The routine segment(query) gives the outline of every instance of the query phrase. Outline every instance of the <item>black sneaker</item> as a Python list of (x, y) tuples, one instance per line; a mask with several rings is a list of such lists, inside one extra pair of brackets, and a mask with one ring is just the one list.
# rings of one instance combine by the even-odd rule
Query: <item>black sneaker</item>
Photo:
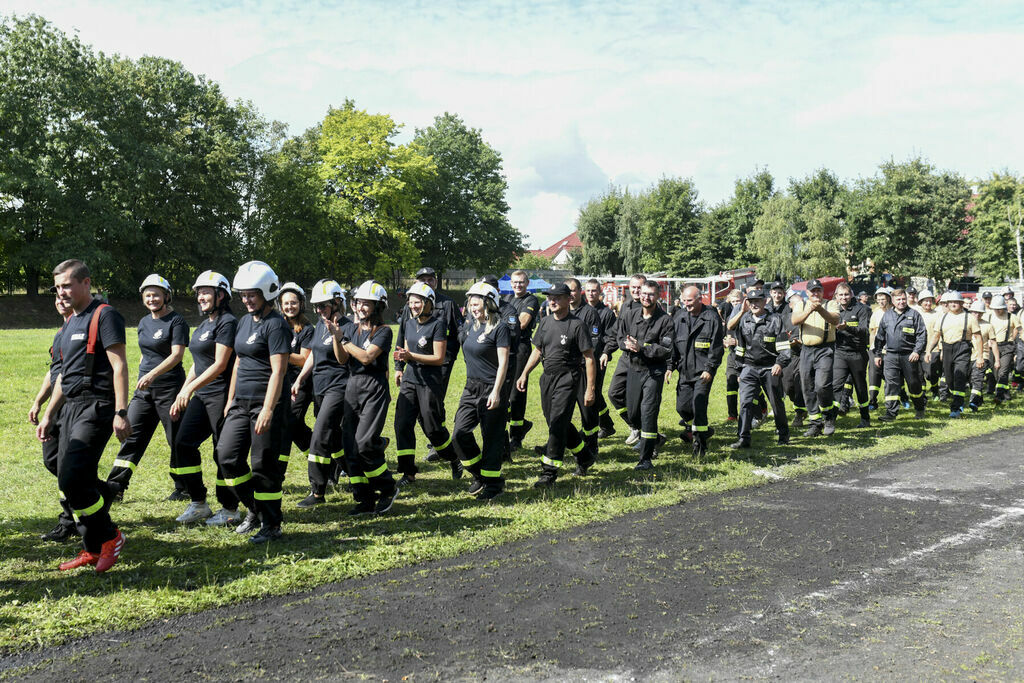
[(412, 484), (416, 483), (416, 474), (405, 474), (397, 481), (396, 486), (403, 487)]
[(891, 414), (887, 412), (879, 416), (878, 420), (882, 422), (892, 422), (896, 420), (896, 415)]
[(870, 428), (871, 426), (870, 420), (862, 418), (856, 426), (856, 428)]
[(534, 488), (545, 488), (553, 486), (556, 481), (556, 476), (546, 472), (541, 474), (533, 485)]
[(363, 501), (357, 503), (357, 505), (349, 510), (347, 514), (350, 516), (358, 516), (372, 514), (375, 508), (373, 501)]
[(517, 452), (522, 448), (522, 444), (521, 440), (512, 438), (509, 443), (510, 447), (510, 452), (513, 454)]
[(798, 429), (802, 427), (804, 423), (804, 413), (801, 411), (797, 411), (791, 424), (791, 429)]
[(524, 438), (534, 425), (533, 421), (524, 420), (521, 437), (520, 438), (520, 442)]
[[(169, 501), (190, 501), (191, 499), (187, 492), (176, 489), (164, 500)], [(121, 497), (116, 498), (120, 501), (123, 497), (123, 491), (120, 491)]]
[(64, 542), (73, 537), (78, 535), (74, 527), (67, 526), (59, 523), (49, 531), (41, 535), (40, 534), (40, 539), (45, 541)]
[(750, 448), (750, 442), (741, 439), (731, 443), (729, 447), (734, 450)]
[(257, 544), (263, 544), (273, 540), (279, 540), (283, 535), (280, 526), (269, 527), (264, 526), (253, 536), (249, 540), (250, 543)]
[(546, 456), (547, 454), (546, 445), (536, 445), (534, 449), (535, 454), (541, 456)]
[(247, 513), (243, 521), (235, 529), (235, 533), (240, 534), (247, 534), (253, 532), (260, 526), (260, 522), (258, 514), (254, 511), (249, 510)]
[(835, 420), (826, 420), (823, 428), (822, 433), (825, 436), (830, 436), (834, 434), (836, 429)]
[(372, 511), (376, 514), (382, 514), (387, 512), (391, 509), (394, 502), (398, 495), (399, 491), (397, 486), (390, 492), (382, 493)]
[(664, 434), (659, 433), (658, 437), (655, 442), (654, 448), (652, 454), (652, 459), (657, 458), (659, 454), (659, 449), (666, 441), (668, 437)]
[(805, 437), (816, 437), (822, 435), (823, 431), (823, 425), (819, 422), (810, 422), (808, 428), (803, 435)]
[(645, 471), (653, 469), (653, 464), (651, 460), (647, 459), (642, 459), (635, 465), (634, 470), (637, 471)]
[(484, 489), (484, 485), (482, 481), (478, 479), (474, 479), (471, 483), (468, 489), (468, 494), (475, 495), (479, 493)]
[(693, 456), (696, 458), (702, 458), (706, 455), (707, 451), (706, 445), (702, 440), (698, 438), (693, 441), (692, 448)]
[(310, 494), (295, 505), (300, 508), (310, 508), (325, 503), (325, 496), (318, 496), (310, 492)]
[(456, 458), (457, 459), (452, 460), (450, 464), (452, 479), (454, 480), (458, 480), (462, 478), (464, 472), (464, 468), (460, 460)]
[(494, 489), (486, 489), (476, 497), (479, 500), (492, 500), (502, 495), (503, 491)]
[(432, 445), (428, 447), (428, 453), (426, 457), (426, 461), (431, 463), (435, 463), (440, 460), (440, 456), (434, 447)]
[(790, 442), (790, 438), (789, 434), (778, 435), (777, 444), (780, 445), (788, 445)]
[(605, 439), (615, 435), (616, 431), (613, 426), (610, 428), (601, 428), (598, 434), (598, 439)]

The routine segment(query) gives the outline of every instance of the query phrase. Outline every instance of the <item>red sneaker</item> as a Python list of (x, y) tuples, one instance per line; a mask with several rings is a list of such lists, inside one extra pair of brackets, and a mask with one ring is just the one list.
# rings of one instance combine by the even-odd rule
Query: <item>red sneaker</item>
[(736, 422), (738, 418), (734, 416), (728, 416), (726, 419), (727, 422)]
[(99, 559), (99, 555), (83, 549), (79, 553), (76, 557), (71, 560), (64, 562), (59, 565), (59, 570), (66, 571), (88, 565), (96, 565)]
[(102, 544), (100, 555), (95, 563), (95, 572), (102, 573), (109, 569), (116, 563), (118, 559), (126, 539), (125, 535), (118, 530), (115, 537)]

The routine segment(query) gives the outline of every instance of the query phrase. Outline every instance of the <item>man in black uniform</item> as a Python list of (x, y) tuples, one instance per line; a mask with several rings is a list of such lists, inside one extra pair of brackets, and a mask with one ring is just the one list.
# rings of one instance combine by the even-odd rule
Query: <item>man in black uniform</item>
[(893, 308), (886, 311), (882, 317), (874, 341), (875, 365), (883, 369), (886, 391), (886, 413), (880, 417), (880, 421), (893, 421), (903, 404), (897, 392), (906, 380), (908, 394), (914, 402), (915, 417), (919, 419), (924, 417), (925, 400), (922, 387), (923, 377), (921, 365), (921, 356), (927, 345), (927, 334), (923, 319), (918, 312), (908, 307), (906, 293), (902, 288), (892, 291)]
[[(510, 334), (508, 367), (501, 391), (503, 402), (508, 406), (514, 387), (515, 377), (513, 373), (516, 367), (520, 341), (520, 329), (517, 311), (511, 304), (499, 297), (498, 304), (498, 317), (502, 324), (507, 327)], [(503, 459), (508, 462), (512, 462), (512, 449), (508, 430), (506, 428), (505, 437)], [(481, 282), (493, 287), (494, 291), (499, 291), (499, 285), (498, 278), (492, 274), (482, 278)], [(467, 323), (473, 322), (471, 317), (467, 317)]]
[(652, 460), (658, 448), (665, 439), (658, 432), (658, 421), (663, 387), (673, 347), (674, 331), (672, 320), (659, 306), (660, 286), (656, 281), (647, 281), (642, 285), (639, 295), (639, 307), (635, 307), (619, 320), (619, 347), (624, 353), (620, 362), (628, 362), (627, 383), (628, 422), (632, 425), (639, 425), (640, 431), (639, 449), (640, 457), (635, 469), (648, 470), (653, 467)]
[[(679, 373), (676, 391), (676, 409), (685, 425), (683, 439), (692, 441), (694, 455), (699, 458), (706, 454), (708, 441), (713, 432), (708, 425), (707, 406), (714, 376), (721, 363), (724, 352), (724, 327), (721, 317), (715, 309), (703, 305), (698, 288), (692, 285), (684, 288), (681, 298), (682, 307), (673, 317), (674, 332), (673, 351), (668, 368), (667, 379), (675, 368)], [(692, 420), (692, 432), (689, 424)]]
[(595, 355), (598, 359), (597, 392), (596, 408), (598, 413), (600, 430), (598, 434), (598, 438), (608, 438), (616, 432), (607, 404), (603, 395), (603, 385), (608, 363), (617, 348), (614, 339), (614, 329), (616, 322), (614, 311), (603, 302), (600, 282), (595, 279), (589, 279), (584, 286), (584, 293), (588, 305), (594, 309), (597, 314), (598, 322), (598, 341), (595, 346)]
[[(604, 345), (604, 340), (601, 330), (602, 326), (597, 311), (584, 300), (582, 286), (579, 280), (575, 278), (565, 280), (570, 292), (569, 312), (580, 320), (590, 337), (595, 359), (598, 359)], [(598, 452), (598, 433), (599, 429), (598, 402), (595, 395), (595, 402), (590, 405), (585, 405), (582, 394), (578, 398), (583, 438), (590, 455), (586, 459), (591, 462), (595, 462)], [(603, 377), (598, 360), (595, 377)], [(595, 387), (602, 387), (601, 383), (595, 378)]]
[[(546, 453), (542, 458), (542, 471), (534, 487), (550, 486), (555, 484), (566, 447), (576, 454), (577, 474), (584, 475), (592, 462), (585, 459), (590, 456), (579, 433), (572, 424), (572, 417), (580, 392), (584, 395), (583, 405), (593, 406), (595, 402), (596, 380), (596, 365), (593, 353), (591, 338), (581, 321), (569, 312), (570, 291), (566, 284), (551, 285), (547, 293), (550, 315), (544, 317), (538, 325), (533, 340), (534, 348), (517, 383), (519, 390), (524, 391), (532, 371), (543, 359), (544, 369), (540, 382), (542, 408), (549, 428)], [(585, 388), (581, 376), (585, 364), (586, 379)]]
[(833, 394), (833, 373), (836, 326), (839, 320), (838, 314), (830, 311), (823, 296), (823, 284), (815, 278), (807, 284), (808, 299), (803, 304), (793, 308), (791, 320), (794, 326), (799, 327), (802, 350), (800, 356), (800, 372), (803, 388), (803, 394), (808, 414), (809, 427), (803, 436), (812, 437), (824, 434), (828, 436), (835, 432), (836, 406)]
[(852, 288), (844, 281), (836, 287), (834, 300), (829, 303), (829, 310), (838, 315), (839, 321), (836, 326), (836, 336), (833, 372), (833, 391), (836, 403), (843, 403), (846, 397), (847, 387), (851, 385), (856, 394), (861, 418), (857, 428), (865, 428), (870, 426), (868, 405), (867, 370), (868, 357), (867, 350), (871, 309), (853, 298)]
[[(50, 367), (45, 375), (39, 391), (29, 411), (29, 420), (34, 425), (38, 425), (40, 413), (43, 405), (50, 397), (61, 370), (61, 337), (65, 325), (75, 312), (69, 305), (56, 296), (55, 306), (62, 319), (62, 325), (55, 336), (50, 350), (51, 362)], [(71, 509), (62, 493), (60, 503), (62, 510), (58, 517), (57, 524), (49, 531), (41, 535), (41, 540), (62, 541), (79, 534)], [(56, 477), (58, 472), (57, 465), (60, 411), (54, 417), (51, 433), (52, 438), (42, 443), (43, 463), (47, 470)]]
[(755, 290), (747, 294), (747, 311), (742, 313), (735, 330), (737, 343), (736, 351), (743, 359), (743, 368), (740, 375), (740, 416), (738, 438), (730, 447), (734, 449), (749, 448), (751, 444), (751, 433), (755, 416), (755, 399), (762, 390), (766, 393), (773, 412), (779, 444), (787, 444), (789, 440), (789, 427), (786, 416), (782, 378), (783, 369), (791, 363), (790, 345), (783, 322), (777, 313), (769, 313), (765, 307), (765, 291)]
[[(434, 315), (443, 321), (446, 341), (445, 361), (441, 367), (442, 399), (442, 407), (447, 393), (452, 367), (458, 355), (459, 349), (459, 332), (464, 320), (463, 316), (459, 308), (451, 298), (439, 291), (435, 269), (423, 266), (416, 274), (416, 280), (429, 286), (435, 292), (435, 302)], [(395, 348), (405, 348), (405, 323), (410, 317), (408, 304), (400, 311)], [(432, 444), (428, 448), (427, 462), (436, 462), (441, 458)], [(395, 372), (402, 372), (405, 368), (405, 361), (395, 361)], [(442, 411), (441, 420), (446, 420)]]
[(63, 405), (57, 458), (58, 484), (81, 527), (84, 548), (75, 558), (60, 565), (62, 571), (93, 564), (97, 573), (106, 571), (116, 563), (126, 538), (112, 522), (109, 513), (111, 493), (104, 481), (99, 479), (97, 469), (100, 458), (112, 431), (122, 443), (132, 433), (127, 418), (128, 390), (128, 370), (125, 353), (125, 330), (123, 317), (114, 309), (92, 298), (90, 271), (83, 262), (73, 259), (62, 262), (53, 271), (56, 293), (76, 314), (66, 323), (61, 339), (62, 366), (49, 405), (37, 428), (37, 436), (42, 442), (51, 439), (50, 426)]
[[(529, 275), (523, 270), (515, 270), (510, 277), (510, 284), (514, 292), (505, 302), (513, 307), (518, 320), (518, 330), (513, 341), (518, 347), (514, 366), (510, 363), (509, 373), (513, 381), (521, 375), (530, 354), (530, 341), (538, 316), (540, 307), (537, 297), (527, 291)], [(510, 401), (509, 416), (510, 448), (513, 453), (521, 447), (523, 438), (533, 425), (525, 417), (527, 398), (526, 388), (521, 391), (513, 384)]]
[[(614, 409), (627, 423), (630, 429), (630, 433), (626, 440), (627, 445), (633, 445), (639, 442), (640, 436), (639, 425), (630, 423), (627, 412), (627, 396), (626, 383), (628, 364), (625, 357), (620, 357), (608, 389), (608, 399)], [(630, 299), (622, 303), (619, 310), (614, 332), (616, 347), (622, 349), (622, 322), (636, 309), (640, 308), (639, 298), (641, 289), (648, 279), (642, 273), (632, 276), (629, 283)]]

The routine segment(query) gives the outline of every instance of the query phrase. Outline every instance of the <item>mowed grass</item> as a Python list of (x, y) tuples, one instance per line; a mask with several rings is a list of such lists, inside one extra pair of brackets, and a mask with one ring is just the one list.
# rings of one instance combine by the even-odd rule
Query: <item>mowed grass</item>
[[(27, 412), (45, 370), (53, 330), (0, 330), (0, 429), (3, 446), (0, 475), (0, 652), (51, 644), (105, 630), (134, 628), (156, 618), (305, 589), (333, 582), (474, 551), (543, 532), (563, 529), (646, 509), (673, 504), (711, 492), (759, 484), (766, 480), (754, 470), (768, 468), (785, 477), (832, 465), (965, 438), (1020, 424), (1020, 400), (994, 411), (990, 403), (979, 413), (951, 423), (942, 405), (930, 402), (926, 421), (913, 421), (904, 415), (895, 424), (854, 431), (857, 415), (843, 417), (834, 438), (807, 440), (795, 435), (792, 446), (776, 447), (770, 421), (755, 433), (749, 461), (736, 459), (726, 446), (735, 438), (726, 417), (724, 368), (715, 379), (710, 421), (718, 431), (706, 462), (697, 462), (679, 439), (673, 389), (665, 389), (661, 414), (661, 430), (671, 436), (652, 473), (634, 474), (635, 452), (623, 444), (624, 426), (617, 420), (618, 434), (602, 443), (599, 462), (585, 479), (573, 478), (568, 468), (553, 491), (532, 489), (540, 465), (531, 448), (547, 440), (536, 387), (540, 369), (532, 376), (528, 417), (537, 425), (526, 439), (527, 447), (506, 470), (507, 494), (492, 504), (480, 503), (465, 493), (468, 480), (453, 482), (447, 469), (421, 462), (427, 447), (419, 433), (420, 476), (415, 487), (404, 490), (388, 516), (350, 519), (344, 514), (353, 502), (345, 493), (331, 493), (328, 504), (305, 511), (294, 506), (307, 492), (306, 464), (295, 449), (285, 484), (285, 540), (256, 548), (230, 530), (179, 526), (174, 520), (185, 504), (164, 502), (172, 486), (168, 473), (168, 448), (159, 429), (121, 504), (115, 505), (111, 515), (129, 537), (120, 563), (105, 575), (88, 570), (58, 572), (57, 563), (76, 554), (78, 545), (41, 542), (38, 537), (53, 525), (58, 509), (55, 479), (44, 468)], [(450, 423), (463, 385), (464, 367), (458, 362), (447, 403)], [(204, 448), (204, 470), (212, 507), (214, 471), (209, 443)], [(139, 359), (133, 331), (129, 331), (129, 358), (133, 383)], [(112, 439), (100, 465), (105, 476), (118, 446)]]

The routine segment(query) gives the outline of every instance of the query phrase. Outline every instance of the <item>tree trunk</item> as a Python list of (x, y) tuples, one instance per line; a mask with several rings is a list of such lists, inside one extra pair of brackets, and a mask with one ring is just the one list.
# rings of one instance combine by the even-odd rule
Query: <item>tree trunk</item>
[(38, 267), (26, 266), (25, 271), (26, 292), (28, 297), (33, 298), (38, 296), (39, 292), (40, 273)]

